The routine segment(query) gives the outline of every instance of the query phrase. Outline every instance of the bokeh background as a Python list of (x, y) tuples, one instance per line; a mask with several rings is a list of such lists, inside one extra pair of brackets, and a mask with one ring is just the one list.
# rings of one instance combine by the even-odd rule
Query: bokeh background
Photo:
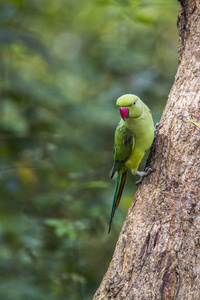
[(117, 98), (125, 93), (136, 93), (152, 110), (155, 123), (159, 121), (171, 87), (177, 67), (177, 52), (178, 36), (176, 24), (179, 7), (179, 2), (172, 0), (36, 0), (0, 1), (0, 170), (0, 300), (72, 300), (91, 299), (109, 265), (122, 224), (136, 189), (134, 182), (138, 179), (129, 174), (122, 199), (114, 219), (111, 234), (107, 233), (115, 181), (109, 178), (113, 162), (114, 132), (120, 117), (115, 103)]

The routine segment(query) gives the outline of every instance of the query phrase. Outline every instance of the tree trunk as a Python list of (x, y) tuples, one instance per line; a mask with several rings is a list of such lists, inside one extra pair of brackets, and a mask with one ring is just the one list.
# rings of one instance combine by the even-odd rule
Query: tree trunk
[(154, 141), (148, 162), (156, 171), (144, 179), (143, 183), (138, 189), (125, 221), (119, 237), (113, 257), (108, 270), (104, 277), (93, 299), (141, 299), (145, 300), (154, 299), (180, 299), (191, 300), (200, 299), (200, 184), (200, 129), (187, 122), (190, 118), (200, 123), (200, 8), (200, 0), (181, 0), (180, 12), (178, 18), (179, 40), (179, 64), (174, 83), (161, 119), (163, 126), (159, 131)]

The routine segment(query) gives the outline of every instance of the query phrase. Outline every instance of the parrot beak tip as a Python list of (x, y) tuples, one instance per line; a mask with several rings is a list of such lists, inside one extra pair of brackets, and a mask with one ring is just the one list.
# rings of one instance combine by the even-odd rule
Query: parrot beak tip
[(120, 114), (123, 120), (125, 121), (126, 119), (129, 115), (129, 109), (126, 107), (119, 107)]

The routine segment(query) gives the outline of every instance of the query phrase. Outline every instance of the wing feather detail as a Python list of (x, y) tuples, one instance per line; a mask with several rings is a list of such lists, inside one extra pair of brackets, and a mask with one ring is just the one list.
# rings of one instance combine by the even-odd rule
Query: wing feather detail
[(125, 126), (123, 121), (121, 121), (117, 127), (115, 133), (115, 141), (114, 160), (114, 165), (111, 172), (111, 178), (112, 178), (115, 172), (120, 170), (122, 167), (124, 163), (129, 156), (134, 146), (135, 142), (134, 136), (131, 130), (130, 130)]

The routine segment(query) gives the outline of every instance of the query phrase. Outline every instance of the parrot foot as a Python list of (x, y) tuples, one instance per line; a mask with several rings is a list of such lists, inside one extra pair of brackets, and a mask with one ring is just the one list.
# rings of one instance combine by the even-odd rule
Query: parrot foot
[(146, 177), (151, 173), (156, 170), (155, 169), (155, 168), (150, 167), (146, 167), (145, 170), (146, 171), (137, 171), (137, 172), (136, 174), (140, 176), (140, 179), (134, 183), (137, 185), (137, 186), (141, 184), (144, 178), (145, 177)]
[(156, 134), (157, 134), (160, 128), (162, 128), (163, 124), (162, 122), (158, 122), (155, 126), (155, 129), (154, 130)]

